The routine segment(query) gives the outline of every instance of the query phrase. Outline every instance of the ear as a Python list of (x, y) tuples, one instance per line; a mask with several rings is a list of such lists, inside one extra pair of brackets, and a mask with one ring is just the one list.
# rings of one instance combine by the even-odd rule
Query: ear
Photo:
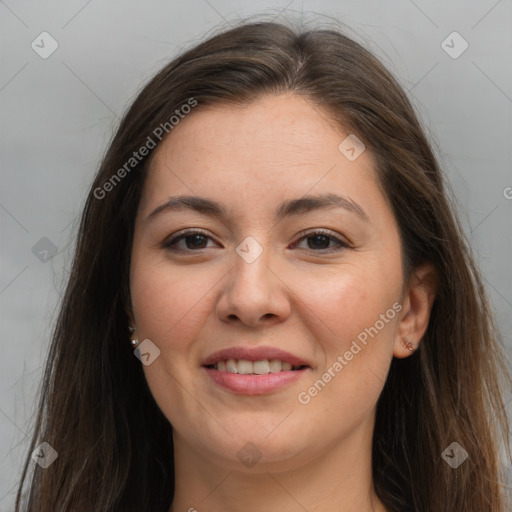
[(126, 315), (128, 319), (129, 325), (134, 325), (134, 319), (133, 308), (132, 304), (130, 287), (129, 282), (123, 281), (121, 288), (120, 295), (120, 301)]
[(399, 358), (404, 358), (410, 356), (419, 345), (427, 329), (434, 300), (437, 286), (437, 273), (435, 268), (430, 262), (419, 266), (414, 270), (405, 288), (402, 304), (402, 310), (394, 346), (393, 356)]
[(128, 320), (128, 327), (132, 336), (135, 334), (136, 324), (132, 309), (130, 304), (129, 306), (125, 306), (125, 312), (127, 316)]

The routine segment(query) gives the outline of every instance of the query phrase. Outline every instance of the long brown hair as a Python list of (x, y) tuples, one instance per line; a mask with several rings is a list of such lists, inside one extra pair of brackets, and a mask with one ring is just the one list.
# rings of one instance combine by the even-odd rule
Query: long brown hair
[[(292, 92), (307, 98), (321, 113), (362, 140), (375, 157), (378, 178), (399, 225), (406, 279), (419, 264), (430, 262), (436, 267), (439, 282), (428, 328), (418, 351), (408, 359), (394, 359), (377, 407), (372, 458), (374, 484), (377, 495), (391, 512), (407, 506), (419, 512), (506, 512), (505, 495), (500, 480), (500, 441), (510, 458), (507, 421), (503, 400), (503, 385), (511, 382), (486, 294), (436, 159), (404, 90), (376, 58), (354, 40), (333, 29), (301, 30), (289, 24), (245, 21), (191, 48), (164, 67), (142, 90), (122, 120), (91, 187), (81, 219), (72, 268), (50, 346), (33, 435), (17, 495), (16, 511), (47, 512), (168, 511), (174, 492), (172, 428), (155, 403), (129, 343), (129, 267), (135, 216), (153, 151), (127, 168), (134, 151), (156, 139), (155, 130), (164, 124), (172, 137), (171, 116), (193, 98), (196, 110), (211, 104), (248, 104), (262, 95)], [(29, 454), (42, 442), (48, 442), (58, 453), (58, 459), (45, 470), (32, 462)], [(467, 461), (454, 470), (442, 459), (442, 452), (455, 441), (468, 453)], [(32, 471), (28, 493), (23, 492), (30, 463)]]

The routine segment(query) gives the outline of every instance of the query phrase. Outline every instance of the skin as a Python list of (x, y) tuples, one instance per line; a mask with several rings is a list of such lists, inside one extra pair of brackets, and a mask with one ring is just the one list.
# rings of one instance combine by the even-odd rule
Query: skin
[[(137, 213), (130, 274), (134, 338), (149, 339), (160, 349), (160, 356), (143, 368), (154, 399), (174, 428), (176, 492), (170, 511), (237, 511), (250, 505), (250, 511), (381, 512), (386, 510), (374, 492), (371, 471), (371, 448), (376, 406), (393, 357), (404, 358), (412, 354), (400, 341), (404, 337), (416, 347), (426, 329), (434, 297), (432, 288), (421, 283), (434, 273), (430, 266), (419, 267), (407, 283), (403, 279), (399, 232), (395, 218), (379, 186), (369, 150), (350, 162), (337, 148), (348, 134), (336, 127), (318, 107), (293, 94), (261, 97), (249, 106), (217, 106), (193, 112), (177, 125), (156, 151)], [(311, 368), (297, 381), (271, 393), (258, 396), (237, 395), (214, 384), (200, 365), (205, 357), (218, 350), (238, 345), (273, 345), (307, 360)], [(307, 391), (348, 348), (364, 329), (374, 325), (397, 301), (403, 307), (351, 360), (306, 406), (298, 401), (298, 393)], [(350, 198), (366, 212), (368, 221), (340, 207), (316, 210), (275, 221), (273, 211), (283, 200), (333, 192)], [(147, 220), (149, 213), (175, 195), (198, 195), (223, 203), (228, 212), (227, 222), (187, 209), (166, 212)], [(176, 243), (174, 251), (161, 245), (175, 233), (188, 227), (207, 231), (198, 250), (193, 237)], [(258, 241), (264, 252), (249, 265), (234, 249), (249, 235)], [(256, 446), (262, 458), (250, 468), (242, 463), (236, 453), (249, 442)], [(340, 248), (335, 240), (308, 238), (320, 227), (350, 246)]]

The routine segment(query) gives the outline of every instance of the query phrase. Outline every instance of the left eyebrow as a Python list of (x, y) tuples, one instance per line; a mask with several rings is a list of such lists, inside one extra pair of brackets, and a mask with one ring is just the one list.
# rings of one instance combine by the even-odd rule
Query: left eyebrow
[(314, 210), (325, 209), (336, 207), (344, 209), (359, 216), (363, 220), (368, 222), (369, 218), (365, 211), (355, 202), (350, 198), (334, 194), (323, 194), (325, 195), (308, 196), (304, 196), (298, 199), (284, 201), (276, 210), (275, 216), (278, 221), (290, 216), (307, 213)]
[[(363, 220), (369, 223), (369, 217), (359, 204), (356, 203), (350, 198), (334, 194), (324, 194), (322, 195), (311, 195), (285, 201), (278, 206), (274, 213), (274, 217), (279, 221), (287, 217), (308, 213), (312, 211), (336, 207), (345, 209), (347, 211), (355, 214)], [(227, 224), (228, 215), (226, 208), (221, 204), (211, 199), (198, 196), (175, 196), (169, 198), (166, 202), (154, 209), (146, 218), (146, 222), (154, 218), (164, 212), (185, 209), (190, 209), (207, 216), (215, 217)]]

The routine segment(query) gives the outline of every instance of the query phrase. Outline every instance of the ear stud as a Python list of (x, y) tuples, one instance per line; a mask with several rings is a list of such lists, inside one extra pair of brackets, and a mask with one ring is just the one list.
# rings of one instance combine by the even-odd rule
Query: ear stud
[[(402, 346), (412, 352), (417, 348), (410, 342), (405, 338), (402, 338), (401, 341)], [(404, 341), (405, 339), (405, 343)]]
[[(138, 340), (134, 339), (130, 339), (131, 344), (133, 348), (136, 348), (138, 346), (139, 342)], [(128, 327), (130, 334), (133, 334), (135, 332), (135, 328), (133, 326), (129, 325)]]

